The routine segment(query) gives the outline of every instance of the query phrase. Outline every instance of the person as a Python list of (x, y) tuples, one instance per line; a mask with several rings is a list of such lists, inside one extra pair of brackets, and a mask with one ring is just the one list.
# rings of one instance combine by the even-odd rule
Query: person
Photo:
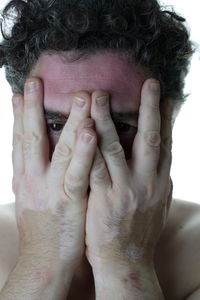
[(189, 69), (190, 61), (195, 49), (185, 25), (185, 20), (172, 10), (167, 10), (155, 0), (116, 0), (112, 1), (94, 0), (14, 0), (9, 2), (2, 13), (2, 29), (3, 39), (0, 45), (0, 65), (5, 67), (6, 77), (13, 91), (13, 108), (14, 118), (13, 141), (13, 190), (17, 202), (1, 207), (0, 236), (1, 240), (0, 251), (0, 299), (46, 299), (138, 299), (196, 300), (200, 298), (200, 240), (199, 236), (200, 216), (200, 205), (172, 198), (172, 182), (170, 178), (172, 131), (175, 119), (186, 98), (183, 91), (185, 77)]

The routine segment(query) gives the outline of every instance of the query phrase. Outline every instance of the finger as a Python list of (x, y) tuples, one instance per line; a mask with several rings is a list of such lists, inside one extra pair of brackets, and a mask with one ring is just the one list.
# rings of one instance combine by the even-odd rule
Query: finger
[(17, 185), (18, 179), (20, 179), (24, 172), (23, 148), (23, 96), (19, 94), (15, 94), (12, 99), (13, 107), (14, 122), (13, 129), (13, 149), (12, 153), (13, 173), (13, 177), (12, 188), (14, 193), (18, 192), (17, 191)]
[(141, 98), (141, 104), (139, 113), (138, 130), (134, 143), (133, 148), (133, 163), (132, 167), (134, 174), (138, 174), (142, 180), (148, 179), (154, 177), (157, 172), (157, 169), (160, 151), (160, 126), (161, 126), (159, 105), (160, 99), (160, 87), (158, 82), (153, 79), (148, 79), (144, 84), (142, 89)]
[(85, 92), (78, 92), (75, 96), (71, 111), (68, 119), (62, 131), (61, 135), (53, 153), (51, 161), (50, 172), (53, 174), (51, 175), (56, 177), (59, 182), (63, 182), (66, 171), (72, 158), (72, 153), (76, 143), (78, 129), (81, 124), (90, 115), (91, 99), (89, 94)]
[[(72, 158), (73, 152), (69, 147), (67, 144), (62, 143), (58, 143), (56, 146), (54, 154), (54, 158), (53, 162), (50, 167), (50, 176), (54, 183), (54, 185), (60, 186), (61, 184), (64, 180), (66, 172)], [(87, 118), (80, 123), (77, 129), (77, 139), (84, 129), (89, 129), (89, 128), (94, 130), (94, 122), (91, 118)]]
[(96, 150), (94, 161), (91, 169), (90, 176), (90, 180), (89, 182), (91, 190), (95, 190), (102, 189), (102, 188), (106, 190), (110, 187), (111, 187), (111, 179), (104, 159), (99, 149), (99, 147), (97, 147), (97, 152)]
[(167, 195), (163, 196), (163, 200), (161, 202), (163, 213), (163, 220), (165, 220), (165, 226), (166, 224), (169, 213), (172, 201), (173, 195), (173, 183), (171, 178), (169, 177), (167, 182), (168, 186), (167, 191), (166, 189), (166, 194)]
[(124, 186), (124, 183), (127, 182), (128, 174), (128, 168), (125, 157), (124, 151), (120, 143), (118, 135), (113, 122), (110, 114), (109, 101), (109, 95), (104, 91), (98, 91), (93, 93), (92, 98), (91, 117), (95, 120), (95, 124), (98, 137), (98, 144), (101, 152), (105, 161), (113, 184), (122, 185)]
[(174, 122), (173, 112), (174, 106), (171, 99), (165, 99), (161, 104), (161, 139), (160, 156), (158, 168), (158, 173), (161, 178), (161, 179), (164, 183), (165, 181), (169, 176), (170, 171), (171, 167), (172, 157), (172, 130)]
[(73, 149), (76, 143), (77, 133), (77, 129), (82, 121), (90, 116), (91, 102), (91, 97), (89, 93), (85, 92), (80, 92), (75, 95), (71, 110), (69, 117), (60, 137), (60, 138), (59, 142), (64, 143), (66, 143), (70, 149)]
[(77, 143), (73, 152), (73, 156), (68, 168), (66, 172), (64, 186), (65, 192), (68, 197), (72, 200), (76, 202), (83, 199), (87, 192), (89, 180), (89, 176), (90, 170), (92, 165), (97, 144), (97, 139), (94, 130), (88, 128), (83, 130), (78, 138)]
[(24, 116), (23, 120), (24, 128), (24, 151), (25, 171), (36, 174), (42, 174), (45, 170), (47, 166), (49, 159), (49, 142), (47, 136), (46, 126), (44, 118), (43, 99), (43, 91), (42, 82), (37, 78), (30, 78), (25, 82), (24, 93)]
[(79, 136), (85, 127), (86, 128), (92, 128), (95, 132), (95, 127), (94, 120), (90, 118), (86, 118), (88, 119), (83, 120), (80, 124), (77, 130), (77, 137), (79, 137)]
[(173, 194), (173, 182), (170, 176), (169, 182), (170, 180), (169, 188), (169, 192), (167, 201), (166, 206), (167, 216), (168, 214), (171, 206)]

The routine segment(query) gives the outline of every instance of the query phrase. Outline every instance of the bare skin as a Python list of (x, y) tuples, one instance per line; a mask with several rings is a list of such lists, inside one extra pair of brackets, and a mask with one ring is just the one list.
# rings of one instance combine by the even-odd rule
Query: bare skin
[[(198, 204), (174, 199), (170, 210), (168, 222), (156, 249), (155, 266), (160, 283), (165, 295), (165, 300), (182, 300), (198, 289), (200, 280), (199, 270), (200, 266), (200, 256), (199, 252), (200, 244), (198, 232), (200, 224), (200, 208)], [(2, 205), (0, 212), (1, 225), (0, 238), (4, 242), (0, 244), (0, 289), (3, 287), (8, 276), (14, 267), (18, 259), (19, 251), (19, 239), (15, 215), (15, 206), (13, 202), (12, 204)], [(83, 299), (95, 299), (94, 294), (94, 286), (92, 270), (89, 264), (85, 261), (77, 272), (70, 290), (70, 300), (80, 299), (80, 293)]]
[[(137, 127), (137, 119), (132, 117), (132, 121), (125, 119), (122, 123), (128, 123), (128, 131), (132, 136), (126, 135), (119, 124), (119, 120), (113, 120), (120, 130), (116, 133), (112, 121), (107, 117), (108, 107), (95, 107), (95, 100), (98, 96), (103, 97), (107, 92), (111, 98), (110, 104), (112, 112), (120, 112), (126, 109), (137, 114), (140, 106), (140, 99), (143, 103), (138, 124), (140, 132), (148, 130), (160, 131), (160, 112), (156, 109), (152, 110), (145, 101), (149, 101), (154, 108), (158, 106), (159, 96), (158, 90), (149, 91), (148, 82), (143, 89), (141, 98), (140, 98), (141, 88), (145, 80), (145, 74), (121, 60), (115, 55), (102, 54), (74, 64), (63, 64), (56, 56), (50, 57), (42, 57), (36, 66), (31, 75), (41, 78), (44, 84), (44, 105), (46, 109), (58, 111), (69, 114), (73, 95), (78, 90), (85, 90), (92, 93), (91, 112), (91, 117), (95, 120), (97, 132), (101, 138), (100, 148), (104, 156), (98, 154), (95, 158), (90, 175), (90, 193), (86, 227), (87, 235), (86, 242), (87, 248), (86, 255), (93, 269), (97, 295), (97, 299), (102, 299), (102, 285), (106, 284), (103, 279), (104, 275), (109, 277), (109, 285), (113, 284), (113, 292), (121, 283), (120, 276), (124, 277), (124, 284), (132, 296), (136, 291), (138, 300), (144, 296), (143, 291), (147, 286), (139, 276), (140, 272), (145, 271), (144, 275), (155, 268), (150, 266), (153, 261), (151, 256), (161, 234), (161, 238), (156, 249), (155, 266), (165, 299), (183, 299), (194, 292), (198, 287), (200, 281), (197, 277), (199, 267), (197, 263), (192, 263), (190, 259), (194, 258), (194, 246), (198, 247), (198, 240), (192, 241), (193, 249), (192, 254), (184, 247), (177, 253), (177, 248), (186, 232), (192, 240), (197, 223), (199, 212), (195, 205), (176, 202), (172, 204), (166, 230), (162, 233), (170, 203), (169, 175), (170, 157), (166, 156), (163, 147), (161, 153), (162, 158), (159, 163), (161, 173), (153, 185), (158, 184), (158, 188), (149, 190), (147, 199), (143, 196), (136, 196), (138, 191), (134, 189), (134, 198), (130, 193), (132, 186), (128, 184), (130, 176), (124, 160), (119, 157), (116, 164), (110, 164), (109, 153), (106, 153), (106, 143), (117, 140), (119, 135), (120, 141), (125, 153), (128, 165), (131, 171), (131, 150), (135, 158), (134, 171), (134, 184), (141, 193), (144, 185), (151, 186), (154, 175), (154, 164), (157, 165), (159, 141), (154, 134), (149, 145), (143, 143), (136, 131), (129, 129)], [(81, 285), (84, 289), (86, 299), (94, 297), (94, 289), (91, 269), (85, 257), (84, 262), (76, 272), (69, 296), (70, 299), (78, 299), (77, 290), (80, 295)], [(62, 226), (63, 240), (60, 251), (62, 258), (67, 265), (73, 259), (75, 267), (79, 265), (82, 251), (81, 242), (74, 241), (76, 250), (67, 254), (62, 251), (68, 243), (63, 244), (68, 238)], [(19, 217), (24, 209), (35, 210), (48, 208), (48, 202), (41, 203), (36, 198), (36, 202), (26, 201), (16, 207), (19, 225), (21, 221)], [(126, 224), (121, 223), (123, 236), (119, 236), (120, 229), (117, 223), (109, 225), (110, 233), (101, 226), (112, 219), (112, 214), (120, 216), (122, 214), (126, 214)], [(28, 229), (37, 239), (37, 231), (31, 231), (31, 216), (22, 219), (26, 223), (25, 230), (25, 238), (20, 245), (21, 249), (27, 250), (27, 240), (30, 244)], [(170, 142), (170, 133), (171, 126), (169, 122), (172, 116), (168, 115), (162, 123), (161, 134), (163, 140)], [(57, 241), (57, 235), (51, 229), (46, 244), (57, 257), (57, 248), (50, 244), (52, 240)], [(106, 169), (101, 177), (97, 176), (99, 162), (104, 160), (106, 159), (111, 178), (107, 173)], [(11, 231), (13, 236), (17, 236), (16, 224), (12, 208), (7, 208), (8, 213), (11, 217)], [(51, 155), (54, 150), (59, 134), (54, 136), (51, 130), (48, 137), (51, 142)], [(115, 205), (100, 216), (100, 211), (105, 207), (104, 198), (111, 205), (112, 196), (115, 200)], [(75, 218), (75, 224), (76, 236), (83, 237), (79, 219)], [(133, 226), (139, 229), (134, 232), (127, 231), (129, 219), (133, 222), (131, 216), (135, 214)], [(28, 163), (29, 170), (37, 171), (42, 165), (35, 166), (30, 159)], [(113, 182), (112, 187), (117, 182), (117, 194), (115, 189), (107, 192), (110, 178)], [(137, 214), (135, 212), (135, 203), (129, 201), (129, 196), (134, 199), (138, 197)], [(156, 299), (163, 299), (157, 285), (155, 289)], [(17, 251), (9, 255), (15, 257), (11, 263), (15, 265), (18, 255)], [(194, 277), (183, 271), (183, 266), (193, 271)], [(154, 278), (149, 287), (158, 279), (150, 272), (149, 276), (150, 281)], [(19, 176), (15, 176), (14, 185), (14, 191), (17, 191), (18, 180)], [(74, 137), (69, 135), (65, 136), (73, 146)], [(15, 170), (20, 171), (19, 160), (15, 160)], [(133, 150), (129, 141), (134, 139), (136, 134), (136, 140)], [(32, 222), (42, 225), (42, 218), (39, 223), (32, 215)], [(110, 268), (102, 268), (105, 261), (110, 263)], [(124, 254), (128, 250), (128, 262), (124, 261)], [(162, 185), (164, 189), (160, 198), (158, 191)], [(95, 206), (99, 206), (99, 211), (95, 219)], [(153, 219), (156, 225), (148, 223), (148, 218)], [(118, 271), (115, 267), (116, 262), (122, 267)], [(121, 210), (121, 204), (126, 198), (127, 202)], [(76, 164), (72, 163), (69, 168), (71, 172)], [(184, 206), (186, 212), (177, 218), (177, 213), (184, 212)], [(111, 134), (107, 140), (103, 132)], [(84, 211), (84, 206), (78, 207), (78, 211)], [(11, 270), (13, 265), (7, 268), (7, 275)], [(84, 194), (78, 193), (79, 197), (85, 199)], [(75, 148), (74, 156), (78, 153), (79, 148)], [(86, 174), (91, 163), (88, 160)], [(143, 179), (138, 179), (137, 173), (141, 174)], [(149, 161), (148, 156), (153, 154), (153, 159)], [(150, 231), (141, 227), (146, 224)], [(89, 153), (91, 162), (93, 149)], [(123, 194), (127, 188), (130, 194)], [(107, 120), (106, 124), (102, 124), (101, 120)], [(100, 88), (105, 90), (93, 93)], [(103, 217), (105, 221), (97, 223)], [(31, 245), (35, 250), (35, 241)], [(105, 297), (110, 300), (109, 293)], [(16, 238), (15, 245), (20, 241)], [(26, 198), (32, 192), (28, 191)], [(99, 241), (96, 236), (102, 236)], [(119, 285), (114, 283), (119, 279)], [(55, 163), (55, 158), (53, 153), (53, 162)], [(195, 221), (191, 222), (191, 215)], [(173, 268), (169, 263), (173, 261)], [(37, 98), (42, 99), (39, 93)], [(8, 246), (5, 244), (4, 252)], [(84, 184), (82, 190), (86, 190)], [(43, 216), (41, 212), (40, 217), (47, 218)], [(129, 243), (121, 243), (122, 240)], [(40, 253), (43, 247), (39, 247)], [(57, 262), (54, 267), (58, 268)], [(132, 267), (128, 269), (131, 262)], [(77, 208), (76, 204), (72, 209)], [(145, 235), (141, 240), (144, 231)], [(90, 74), (86, 77), (82, 75)], [(93, 129), (88, 129), (91, 133)], [(182, 228), (176, 224), (181, 224)], [(119, 170), (115, 167), (120, 166)], [(117, 273), (121, 274), (118, 278)], [(53, 223), (57, 222), (56, 218)], [(63, 101), (66, 97), (67, 101)], [(39, 230), (43, 230), (43, 226)]]

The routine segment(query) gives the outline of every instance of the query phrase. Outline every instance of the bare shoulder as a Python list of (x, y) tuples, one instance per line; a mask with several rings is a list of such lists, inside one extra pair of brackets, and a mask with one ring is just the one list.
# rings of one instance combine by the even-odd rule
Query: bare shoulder
[(157, 247), (155, 259), (156, 269), (162, 287), (169, 299), (184, 299), (200, 287), (200, 232), (200, 204), (174, 199), (170, 210), (167, 224), (162, 236)]
[(4, 205), (0, 205), (0, 242), (1, 240), (0, 247), (0, 291), (6, 280), (8, 275), (14, 267), (16, 263), (19, 252), (18, 245), (19, 241), (18, 237), (18, 233), (15, 216), (15, 210), (14, 203)]
[[(196, 222), (199, 222), (197, 225), (200, 223), (200, 218), (199, 220), (200, 212), (200, 204), (192, 202), (176, 199), (174, 199), (172, 203), (172, 204), (169, 215), (169, 219), (168, 226), (171, 222), (174, 225), (180, 225), (180, 221), (181, 223), (185, 223), (192, 225), (193, 224), (194, 226)], [(194, 221), (195, 219), (195, 223)]]

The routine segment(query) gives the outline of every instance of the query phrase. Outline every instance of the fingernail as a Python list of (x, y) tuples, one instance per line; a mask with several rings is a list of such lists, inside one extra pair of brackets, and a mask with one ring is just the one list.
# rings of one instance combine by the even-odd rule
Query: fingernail
[(150, 87), (153, 92), (158, 92), (160, 87), (159, 82), (155, 80), (151, 82)]
[(108, 100), (108, 96), (105, 95), (105, 96), (100, 97), (96, 99), (96, 102), (98, 106), (103, 106), (107, 104)]
[(37, 83), (34, 81), (27, 81), (25, 84), (25, 88), (26, 92), (30, 93), (34, 92), (37, 88)]
[(85, 99), (78, 97), (77, 98), (76, 96), (75, 101), (77, 105), (77, 106), (82, 107), (85, 105), (86, 101)]
[(83, 141), (83, 142), (88, 143), (92, 142), (94, 140), (94, 136), (91, 135), (87, 133), (83, 133), (81, 137)]

